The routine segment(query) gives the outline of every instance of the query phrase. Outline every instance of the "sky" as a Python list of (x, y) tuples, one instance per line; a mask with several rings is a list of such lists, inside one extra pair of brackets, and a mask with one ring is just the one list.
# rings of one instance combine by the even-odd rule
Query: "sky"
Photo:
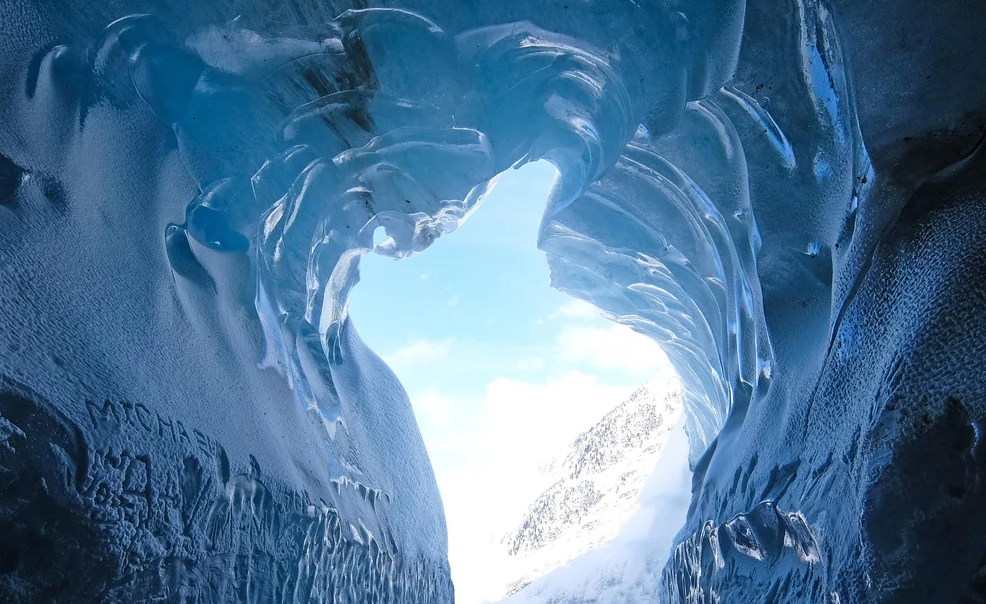
[(398, 261), (370, 253), (361, 264), (361, 280), (350, 298), (350, 314), (361, 337), (390, 365), (407, 390), (435, 471), (446, 512), (449, 534), (449, 556), (458, 604), (481, 604), (499, 587), (489, 571), (500, 551), (493, 543), (515, 523), (545, 486), (537, 468), (666, 366), (667, 358), (651, 340), (600, 316), (595, 308), (550, 288), (546, 256), (536, 248), (537, 232), (555, 170), (549, 163), (539, 162), (505, 173), (479, 209), (456, 231), (441, 238), (423, 253)]

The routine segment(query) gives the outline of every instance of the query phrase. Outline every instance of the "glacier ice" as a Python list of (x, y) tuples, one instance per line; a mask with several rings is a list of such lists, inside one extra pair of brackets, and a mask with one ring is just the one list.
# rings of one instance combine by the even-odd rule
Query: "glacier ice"
[(694, 484), (688, 517), (653, 595), (674, 602), (976, 602), (986, 598), (983, 420), (983, 155), (978, 144), (986, 128), (986, 67), (975, 53), (986, 18), (982, 1), (850, 3), (844, 0), (537, 0), (513, 2), (215, 0), (208, 2), (3, 0), (0, 6), (0, 336), (0, 599), (9, 601), (451, 602), (440, 497), (404, 391), (386, 365), (361, 342), (346, 309), (363, 254), (420, 254), (474, 212), (500, 172), (542, 158), (560, 170), (538, 240), (557, 286), (661, 343), (682, 378)]

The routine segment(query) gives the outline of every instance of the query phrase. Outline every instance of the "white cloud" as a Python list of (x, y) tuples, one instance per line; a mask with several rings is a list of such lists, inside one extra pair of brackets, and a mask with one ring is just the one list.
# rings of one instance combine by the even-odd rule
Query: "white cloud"
[(486, 505), (488, 495), (489, 503), (498, 507), (497, 517), (521, 513), (523, 508), (543, 486), (537, 468), (628, 396), (636, 386), (612, 384), (578, 371), (571, 371), (543, 382), (534, 382), (500, 377), (489, 382), (482, 397), (474, 399), (450, 396), (437, 392), (424, 392), (411, 398), (426, 438), (439, 481), (449, 488), (442, 489), (450, 515), (461, 514), (474, 517), (477, 511), (473, 507)]
[(541, 383), (504, 378), (497, 378), (487, 385), (485, 396), (484, 436), (493, 441), (507, 439), (514, 444), (514, 450), (507, 454), (530, 460), (532, 456), (542, 456), (552, 454), (594, 423), (623, 399), (633, 390), (632, 386), (620, 386), (606, 383), (594, 376), (577, 371), (571, 371)]
[(600, 311), (593, 305), (578, 299), (573, 299), (561, 307), (550, 317), (554, 319), (558, 318), (569, 319), (581, 319), (596, 318), (600, 317)]
[(460, 302), (461, 301), (460, 296), (457, 295), (453, 295), (447, 302), (447, 306), (453, 307), (457, 306)]
[[(451, 455), (456, 464), (462, 461), (461, 456), (466, 455), (472, 459), (471, 464), (488, 465), (497, 472), (512, 474), (523, 468), (535, 470), (544, 457), (552, 454), (594, 423), (625, 398), (636, 386), (632, 384), (613, 384), (579, 371), (570, 371), (542, 382), (500, 377), (490, 381), (481, 396), (460, 396), (434, 389), (428, 389), (410, 396), (417, 418), (434, 456), (437, 468), (443, 466), (442, 454)], [(522, 361), (535, 366), (545, 361), (539, 357), (531, 357)]]
[(423, 339), (410, 340), (407, 345), (389, 354), (383, 356), (384, 361), (391, 367), (405, 366), (448, 359), (453, 340), (435, 341)]
[(512, 366), (519, 371), (527, 372), (538, 371), (543, 371), (547, 364), (546, 359), (540, 356), (529, 356), (518, 359)]
[(416, 417), (423, 431), (435, 433), (449, 433), (453, 425), (453, 410), (458, 401), (453, 397), (430, 389), (411, 398)]
[(628, 374), (639, 375), (645, 379), (669, 363), (665, 354), (655, 342), (623, 325), (614, 325), (606, 327), (590, 327), (574, 325), (567, 325), (562, 328), (556, 342), (557, 359), (563, 362), (587, 365), (597, 370), (618, 370)]

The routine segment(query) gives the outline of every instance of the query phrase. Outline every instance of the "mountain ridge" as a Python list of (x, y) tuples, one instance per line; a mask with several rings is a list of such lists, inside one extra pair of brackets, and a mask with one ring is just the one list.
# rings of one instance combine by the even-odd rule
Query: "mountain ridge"
[(528, 507), (517, 525), (498, 540), (507, 555), (524, 562), (517, 578), (509, 583), (505, 596), (516, 594), (536, 578), (613, 539), (636, 509), (638, 497), (646, 481), (651, 475), (677, 421), (681, 410), (681, 390), (679, 382), (663, 378), (650, 381), (640, 387), (591, 427), (580, 434), (558, 454), (540, 468), (550, 483)]

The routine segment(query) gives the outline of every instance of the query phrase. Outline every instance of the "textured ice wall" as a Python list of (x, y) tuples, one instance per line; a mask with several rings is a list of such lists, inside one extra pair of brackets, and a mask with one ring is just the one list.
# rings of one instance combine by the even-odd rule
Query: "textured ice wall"
[[(56, 3), (10, 0), (0, 7), (2, 81), (0, 111), (0, 305), (4, 320), (0, 520), (16, 535), (0, 554), (0, 586), (10, 598), (349, 601), (450, 600), (440, 501), (403, 391), (389, 370), (361, 343), (345, 308), (378, 226), (391, 237), (375, 251), (396, 256), (420, 252), (473, 211), (498, 172), (543, 157), (561, 173), (540, 234), (557, 285), (662, 342), (683, 379), (695, 482), (693, 506), (660, 590), (671, 601), (959, 601), (985, 550), (979, 423), (983, 415), (981, 284), (982, 157), (971, 153), (983, 131), (985, 68), (971, 51), (986, 20), (982, 3), (960, 0), (932, 8), (903, 2), (695, 1), (382, 2), (352, 10), (323, 3)], [(44, 567), (28, 540), (47, 542), (65, 558)], [(88, 578), (67, 594), (66, 576)]]
[[(394, 375), (359, 339), (353, 327), (339, 330), (336, 363), (296, 354), (293, 361), (325, 372), (323, 380), (292, 381), (280, 338), (266, 339), (262, 314), (272, 304), (257, 286), (264, 267), (258, 260), (258, 225), (284, 175), (279, 163), (251, 183), (250, 177), (278, 151), (277, 127), (297, 105), (319, 96), (320, 80), (283, 67), (310, 55), (331, 61), (344, 53), (327, 32), (260, 42), (242, 22), (232, 31), (223, 30), (237, 14), (231, 7), (3, 2), (0, 6), (2, 97), (0, 104), (0, 315), (0, 533), (0, 602), (452, 602), (439, 494), (406, 395)], [(346, 8), (321, 5), (327, 15), (261, 12), (271, 20), (326, 22)], [(349, 60), (327, 85), (354, 87), (371, 75)], [(300, 343), (310, 334), (283, 330)], [(308, 255), (309, 242), (287, 253)], [(126, 16), (144, 9), (155, 16)]]

